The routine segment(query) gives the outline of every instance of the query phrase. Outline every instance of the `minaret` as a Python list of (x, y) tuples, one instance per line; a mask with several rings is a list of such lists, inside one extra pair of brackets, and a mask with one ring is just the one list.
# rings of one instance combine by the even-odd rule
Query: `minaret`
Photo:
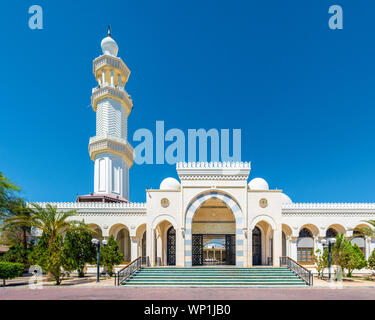
[(96, 113), (96, 136), (91, 138), (89, 142), (89, 152), (91, 160), (95, 161), (94, 184), (94, 196), (103, 196), (103, 200), (109, 198), (116, 198), (120, 200), (129, 200), (129, 170), (133, 163), (134, 155), (133, 148), (129, 143), (127, 137), (127, 120), (133, 106), (131, 98), (124, 88), (129, 77), (130, 71), (121, 58), (117, 57), (118, 49), (118, 45), (111, 36), (110, 28), (108, 26), (108, 36), (101, 41), (101, 47), (104, 54), (93, 60), (93, 72), (98, 83), (98, 86), (92, 90), (91, 102), (93, 109)]

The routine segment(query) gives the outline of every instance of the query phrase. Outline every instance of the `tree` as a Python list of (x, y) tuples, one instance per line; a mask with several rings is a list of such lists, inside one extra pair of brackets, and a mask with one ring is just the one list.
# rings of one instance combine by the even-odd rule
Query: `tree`
[[(44, 270), (48, 271), (48, 278), (52, 278), (56, 280), (56, 284), (60, 284), (60, 273), (56, 269), (59, 264), (60, 267), (62, 262), (61, 257), (61, 252), (62, 246), (60, 243), (61, 232), (66, 231), (74, 224), (80, 222), (76, 221), (68, 221), (69, 218), (76, 215), (76, 210), (65, 211), (57, 211), (57, 207), (47, 204), (45, 208), (40, 206), (37, 204), (32, 204), (32, 210), (34, 214), (33, 226), (43, 231), (48, 240), (48, 251), (47, 263), (44, 267), (40, 265)], [(40, 260), (44, 261), (44, 258)]]
[(17, 277), (21, 275), (23, 271), (24, 267), (23, 264), (19, 263), (4, 262), (0, 262), (0, 279), (4, 280), (3, 281), (3, 286), (5, 286), (5, 280), (8, 279), (12, 279)]
[(15, 191), (19, 191), (21, 189), (15, 185), (7, 178), (0, 172), (0, 217), (5, 215), (7, 211), (7, 204), (9, 200), (13, 197)]
[(323, 250), (323, 254), (320, 249), (315, 250), (316, 254), (314, 256), (314, 262), (316, 265), (316, 269), (318, 273), (318, 277), (323, 277), (323, 273), (324, 271), (328, 266), (329, 265), (328, 260), (328, 250)]
[(357, 244), (355, 244), (351, 246), (351, 253), (349, 261), (347, 266), (348, 272), (347, 276), (352, 278), (352, 273), (355, 269), (359, 270), (367, 266), (367, 264), (364, 253), (362, 251)]
[(37, 244), (31, 252), (30, 252), (29, 256), (29, 260), (31, 264), (40, 266), (44, 272), (48, 272), (48, 263), (47, 265), (48, 259), (48, 242), (49, 242), (47, 234), (43, 232)]
[(47, 268), (48, 272), (52, 275), (56, 283), (56, 285), (60, 285), (62, 276), (61, 270), (62, 264), (62, 247), (63, 245), (62, 236), (59, 232), (54, 238), (52, 242), (53, 243), (49, 243), (48, 252)]
[(32, 246), (26, 249), (24, 249), (22, 245), (14, 245), (16, 246), (11, 246), (9, 249), (0, 259), (2, 261), (17, 263), (21, 263), (24, 264), (25, 268), (29, 268), (29, 255), (32, 250)]
[(70, 271), (77, 270), (79, 277), (84, 277), (84, 268), (86, 263), (95, 263), (96, 251), (95, 247), (91, 244), (92, 236), (92, 231), (83, 223), (79, 224), (71, 227), (66, 233), (63, 246), (62, 254), (63, 266), (64, 270)]
[(101, 247), (100, 254), (101, 259), (100, 264), (105, 266), (107, 268), (107, 272), (112, 276), (113, 272), (113, 266), (117, 265), (123, 262), (124, 261), (124, 257), (120, 250), (119, 246), (118, 245), (113, 236), (114, 235), (111, 235), (108, 240), (108, 244), (104, 246)]
[(332, 264), (340, 266), (343, 271), (348, 268), (348, 265), (351, 258), (352, 252), (352, 246), (350, 242), (347, 238), (345, 238), (344, 234), (338, 234), (336, 237), (336, 241), (332, 248), (332, 253), (331, 251), (332, 257)]
[(33, 220), (33, 226), (43, 231), (48, 237), (49, 244), (51, 244), (56, 236), (64, 230), (68, 229), (75, 223), (80, 223), (76, 221), (68, 221), (69, 218), (76, 215), (76, 210), (65, 211), (57, 211), (57, 207), (47, 204), (45, 208), (37, 204), (32, 204), (33, 208), (31, 209), (35, 216)]
[[(3, 221), (1, 228), (3, 235), (4, 241), (8, 244), (15, 246), (22, 245), (25, 252), (32, 246), (32, 242), (30, 241), (31, 229), (35, 217), (32, 211), (26, 205), (22, 198), (15, 198), (9, 200), (7, 206), (7, 214)], [(27, 260), (24, 260), (22, 263), (26, 264)], [(25, 255), (25, 259), (28, 257)]]
[(374, 249), (368, 259), (368, 267), (373, 270), (375, 270), (375, 249)]

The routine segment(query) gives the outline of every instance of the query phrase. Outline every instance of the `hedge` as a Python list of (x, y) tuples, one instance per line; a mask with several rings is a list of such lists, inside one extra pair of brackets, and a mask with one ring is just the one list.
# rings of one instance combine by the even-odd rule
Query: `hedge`
[(5, 286), (5, 280), (8, 279), (12, 279), (22, 275), (24, 268), (23, 264), (19, 263), (4, 262), (0, 262), (0, 279), (3, 279), (3, 286)]

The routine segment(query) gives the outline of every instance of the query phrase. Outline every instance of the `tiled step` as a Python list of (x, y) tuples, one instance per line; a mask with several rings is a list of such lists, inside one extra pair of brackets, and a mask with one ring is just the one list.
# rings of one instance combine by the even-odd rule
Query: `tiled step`
[(180, 286), (189, 287), (205, 287), (250, 286), (306, 286), (305, 282), (288, 269), (283, 267), (258, 267), (250, 268), (228, 267), (149, 267), (142, 269), (122, 283), (122, 285), (131, 286), (137, 286), (154, 287), (161, 286), (176, 287)]

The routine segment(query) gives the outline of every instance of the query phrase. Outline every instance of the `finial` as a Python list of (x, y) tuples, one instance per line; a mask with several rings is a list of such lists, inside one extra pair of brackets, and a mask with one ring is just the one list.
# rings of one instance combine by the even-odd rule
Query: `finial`
[(109, 25), (108, 28), (108, 37), (111, 37), (111, 29)]

